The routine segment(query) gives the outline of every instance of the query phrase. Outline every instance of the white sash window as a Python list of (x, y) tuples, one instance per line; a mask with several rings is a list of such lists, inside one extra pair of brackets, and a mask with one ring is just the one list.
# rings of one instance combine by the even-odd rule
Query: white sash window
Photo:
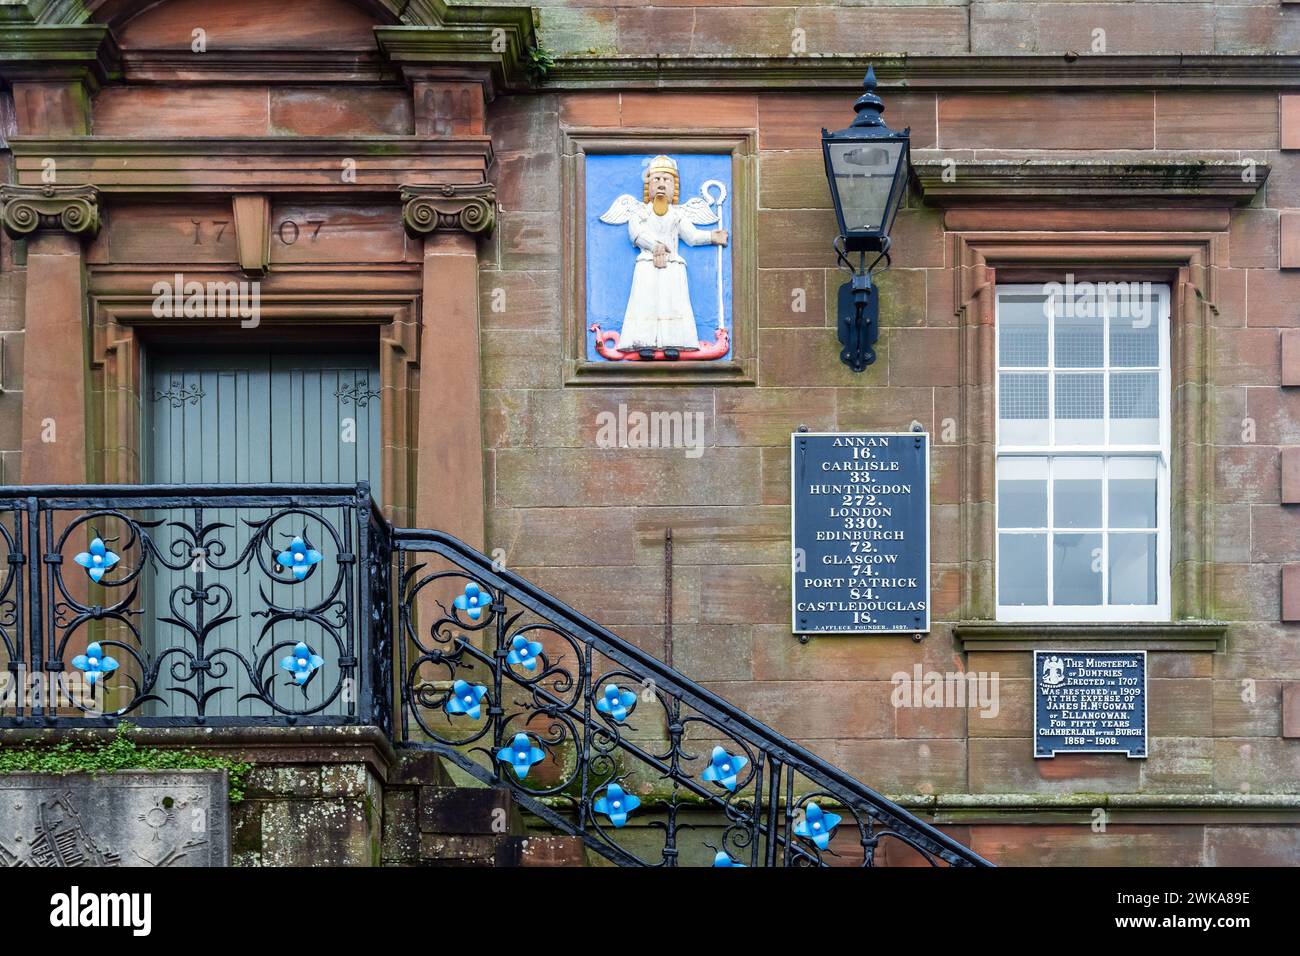
[(997, 287), (997, 525), (996, 582), (999, 621), (1164, 621), (1170, 617), (1169, 500), (1170, 422), (1169, 287), (1145, 282), (1067, 282)]

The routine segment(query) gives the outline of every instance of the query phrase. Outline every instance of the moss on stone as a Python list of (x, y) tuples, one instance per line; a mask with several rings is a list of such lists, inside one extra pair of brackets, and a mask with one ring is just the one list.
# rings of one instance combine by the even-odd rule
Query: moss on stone
[(226, 770), (228, 777), (229, 801), (238, 805), (245, 797), (245, 781), (253, 765), (223, 757), (204, 754), (192, 749), (162, 749), (137, 746), (130, 737), (131, 725), (120, 722), (112, 739), (105, 741), (77, 742), (68, 741), (51, 746), (25, 746), (0, 748), (0, 774), (29, 773), (62, 775), (76, 773), (96, 774), (130, 770)]

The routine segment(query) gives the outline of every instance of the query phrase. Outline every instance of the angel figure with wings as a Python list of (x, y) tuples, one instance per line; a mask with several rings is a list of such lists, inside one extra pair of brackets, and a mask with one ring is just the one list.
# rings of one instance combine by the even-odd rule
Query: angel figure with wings
[(728, 244), (728, 232), (720, 227), (707, 231), (697, 227), (717, 224), (719, 217), (704, 198), (696, 197), (680, 205), (680, 181), (676, 162), (670, 156), (660, 155), (650, 160), (643, 176), (643, 199), (626, 194), (619, 196), (599, 220), (609, 225), (627, 224), (630, 241), (638, 250), (630, 294), (616, 349), (626, 357), (676, 359), (701, 348), (689, 292), (686, 263), (678, 251), (679, 240), (692, 246)]

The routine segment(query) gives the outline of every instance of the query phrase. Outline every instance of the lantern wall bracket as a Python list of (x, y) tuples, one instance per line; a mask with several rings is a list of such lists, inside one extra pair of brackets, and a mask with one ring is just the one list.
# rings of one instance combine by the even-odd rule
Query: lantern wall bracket
[(838, 302), (838, 336), (842, 349), (840, 355), (841, 361), (853, 371), (860, 373), (877, 360), (875, 347), (879, 336), (879, 294), (872, 278), (873, 272), (883, 260), (888, 265), (888, 236), (884, 240), (885, 247), (871, 264), (867, 266), (865, 253), (859, 252), (856, 268), (845, 249), (842, 239), (836, 239), (835, 248), (840, 262), (851, 274), (851, 279), (840, 287)]

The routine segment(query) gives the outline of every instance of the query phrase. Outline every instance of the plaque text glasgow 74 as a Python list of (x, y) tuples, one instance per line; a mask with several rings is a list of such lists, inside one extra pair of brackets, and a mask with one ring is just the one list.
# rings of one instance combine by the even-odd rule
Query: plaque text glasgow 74
[(929, 535), (929, 437), (921, 432), (898, 433), (797, 433), (792, 436), (793, 631), (798, 634), (841, 633), (927, 632), (930, 628)]

